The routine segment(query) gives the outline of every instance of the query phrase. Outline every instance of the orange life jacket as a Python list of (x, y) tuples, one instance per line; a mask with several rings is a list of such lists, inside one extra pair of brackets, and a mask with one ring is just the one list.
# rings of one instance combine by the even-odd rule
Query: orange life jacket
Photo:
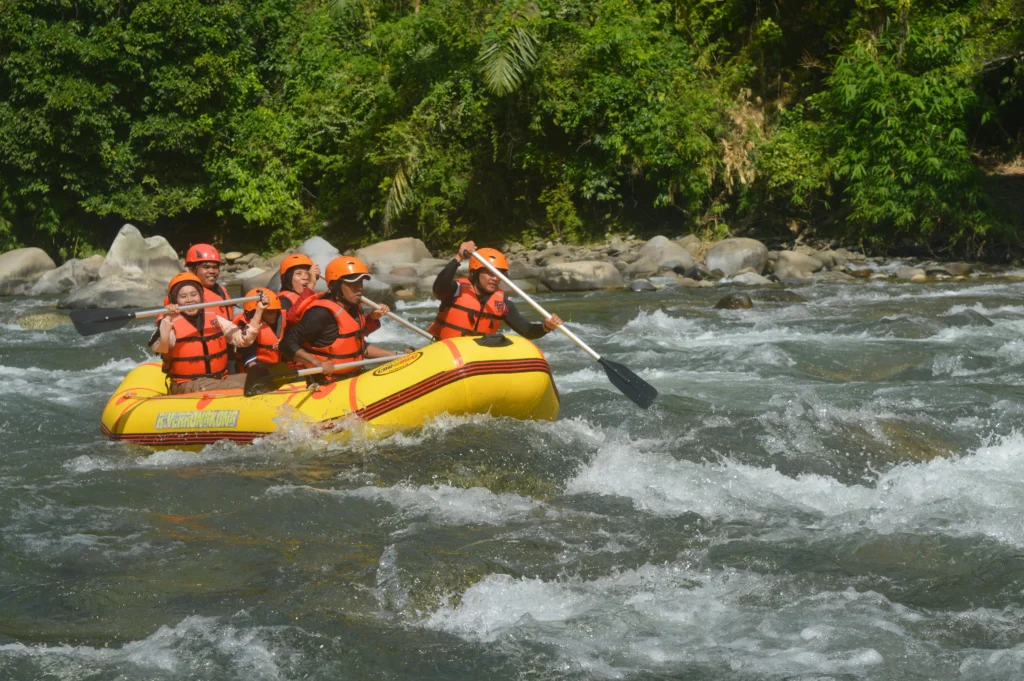
[(299, 305), (309, 299), (317, 297), (312, 290), (306, 287), (301, 294), (290, 290), (281, 290), (278, 294), (282, 304), (282, 310), (288, 324), (293, 324), (298, 320), (296, 315)]
[[(316, 307), (321, 307), (331, 312), (337, 324), (338, 336), (328, 347), (316, 347), (304, 341), (302, 348), (315, 358), (334, 362), (335, 364), (362, 360), (366, 345), (365, 336), (368, 332), (367, 327), (367, 318), (358, 306), (355, 317), (341, 305), (320, 295), (308, 298), (300, 303), (296, 312), (296, 319), (300, 320), (307, 311)], [(358, 368), (333, 374), (324, 378), (328, 381), (335, 381), (358, 372)]]
[(163, 357), (163, 370), (176, 383), (183, 383), (200, 378), (212, 378), (221, 379), (227, 376), (228, 352), (228, 344), (219, 326), (215, 321), (216, 315), (207, 312), (203, 317), (203, 326), (202, 333), (189, 321), (179, 314), (171, 323), (175, 336), (175, 344)]
[[(256, 362), (271, 364), (282, 362), (282, 358), (279, 349), (280, 340), (283, 336), (286, 326), (283, 316), (279, 314), (277, 323), (273, 327), (265, 322), (261, 322), (257, 337), (252, 345), (256, 350)], [(237, 316), (233, 321), (243, 332), (251, 320), (246, 317), (245, 312)], [(245, 369), (242, 357), (245, 352), (245, 347), (237, 352), (239, 358), (237, 363), (238, 373), (243, 373)]]
[(498, 290), (488, 298), (483, 306), (469, 278), (461, 278), (456, 280), (459, 289), (452, 301), (441, 306), (435, 320), (428, 330), (435, 338), (442, 339), (464, 336), (472, 336), (496, 333), (507, 312), (503, 291)]

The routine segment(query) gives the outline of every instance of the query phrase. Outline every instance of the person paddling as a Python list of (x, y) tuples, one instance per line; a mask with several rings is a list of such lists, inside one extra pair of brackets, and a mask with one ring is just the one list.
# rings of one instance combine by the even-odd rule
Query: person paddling
[(203, 280), (191, 272), (185, 272), (173, 277), (168, 286), (168, 302), (165, 314), (158, 318), (156, 331), (150, 340), (150, 348), (163, 357), (163, 369), (168, 377), (170, 394), (179, 394), (244, 388), (245, 375), (228, 375), (228, 344), (247, 348), (256, 338), (268, 300), (261, 300), (256, 306), (252, 321), (243, 329), (217, 313), (220, 308), (199, 309), (179, 312), (178, 307), (203, 302)]
[[(245, 297), (261, 296), (266, 303), (254, 343), (237, 350), (238, 373), (243, 373), (256, 363), (275, 364), (282, 361), (279, 346), (286, 327), (285, 317), (282, 313), (282, 302), (278, 295), (266, 288), (259, 287), (246, 292)], [(252, 324), (259, 311), (259, 305), (256, 300), (244, 303), (243, 312), (233, 319), (236, 326), (244, 331)]]
[(292, 254), (284, 258), (279, 267), (280, 281), (280, 294), (282, 308), (285, 312), (288, 322), (293, 324), (296, 320), (294, 314), (299, 304), (315, 295), (313, 289), (321, 275), (318, 267), (308, 256), (301, 254)]
[(329, 292), (311, 297), (300, 303), (295, 312), (296, 323), (287, 329), (279, 347), (285, 359), (297, 361), (308, 367), (323, 367), (323, 381), (330, 382), (356, 375), (358, 369), (336, 374), (334, 364), (399, 355), (400, 354), (367, 343), (365, 337), (380, 327), (379, 319), (391, 310), (387, 305), (381, 305), (368, 315), (364, 314), (360, 305), (364, 281), (370, 278), (367, 266), (355, 257), (343, 256), (331, 261), (326, 269), (325, 277)]
[(427, 329), (435, 339), (442, 340), (453, 337), (482, 335), (497, 333), (503, 320), (522, 337), (532, 340), (542, 337), (564, 323), (558, 315), (552, 315), (543, 322), (533, 323), (527, 321), (499, 287), (500, 280), (473, 258), (469, 265), (469, 277), (456, 279), (456, 274), (461, 263), (475, 251), (489, 262), (498, 270), (507, 275), (509, 262), (500, 251), (490, 248), (477, 249), (473, 240), (461, 244), (455, 257), (436, 278), (433, 285), (433, 295), (442, 302), (434, 323)]

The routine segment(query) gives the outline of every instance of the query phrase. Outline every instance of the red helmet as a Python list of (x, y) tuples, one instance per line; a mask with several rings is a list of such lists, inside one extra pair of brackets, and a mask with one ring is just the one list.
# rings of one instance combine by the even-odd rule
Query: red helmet
[(186, 265), (197, 265), (203, 262), (211, 262), (222, 263), (220, 252), (213, 246), (208, 244), (195, 244), (188, 249), (185, 260)]
[[(267, 288), (259, 287), (246, 292), (245, 297), (252, 297), (262, 294), (267, 296), (268, 302), (267, 310), (282, 310), (280, 299), (276, 293)], [(244, 303), (243, 308), (246, 311), (255, 311), (257, 306), (257, 301), (248, 301)]]
[(350, 256), (342, 256), (332, 260), (328, 265), (326, 270), (325, 277), (326, 281), (329, 286), (335, 281), (339, 279), (352, 281), (356, 281), (363, 278), (370, 279), (369, 271), (365, 264), (357, 258)]
[[(503, 270), (507, 272), (509, 265), (507, 260), (501, 252), (492, 248), (479, 248), (476, 252), (498, 270)], [(472, 257), (468, 267), (471, 272), (479, 269), (485, 269), (483, 265), (475, 258)]]

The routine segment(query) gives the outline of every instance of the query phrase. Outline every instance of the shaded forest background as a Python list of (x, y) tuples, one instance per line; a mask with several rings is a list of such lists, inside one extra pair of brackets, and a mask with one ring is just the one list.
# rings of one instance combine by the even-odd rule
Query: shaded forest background
[(7, 0), (0, 5), (0, 249), (38, 245), (62, 260), (105, 247), (125, 220), (166, 236), (179, 248), (198, 239), (253, 250), (276, 250), (318, 233), (342, 247), (391, 236), (417, 235), (434, 247), (449, 247), (468, 235), (482, 240), (550, 238), (585, 241), (615, 231), (771, 236), (809, 234), (874, 250), (915, 246), (987, 257), (1013, 249), (1021, 226), (1024, 137), (1024, 0), (543, 0)]

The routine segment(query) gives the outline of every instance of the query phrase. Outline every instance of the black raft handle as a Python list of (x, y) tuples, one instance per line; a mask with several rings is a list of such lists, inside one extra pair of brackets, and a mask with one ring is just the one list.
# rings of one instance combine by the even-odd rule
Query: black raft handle
[(482, 336), (474, 340), (478, 345), (491, 348), (511, 346), (513, 342), (503, 334), (499, 333), (495, 333)]

